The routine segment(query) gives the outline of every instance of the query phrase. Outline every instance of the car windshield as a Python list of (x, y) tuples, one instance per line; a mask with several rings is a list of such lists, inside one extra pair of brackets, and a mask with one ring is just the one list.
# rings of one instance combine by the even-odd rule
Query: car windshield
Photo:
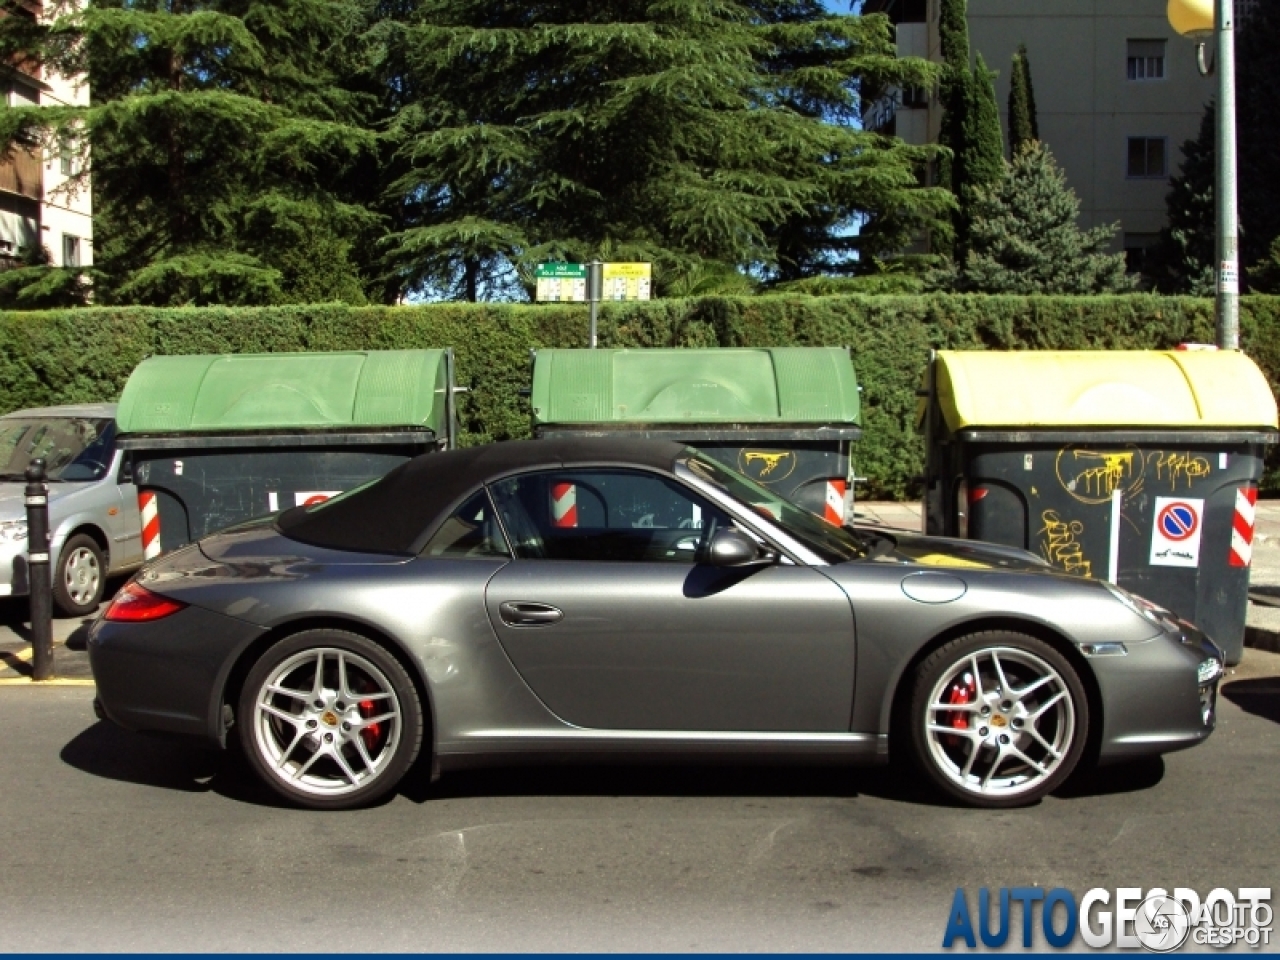
[(870, 546), (851, 530), (831, 525), (776, 493), (700, 453), (691, 450), (690, 455), (684, 462), (694, 474), (776, 523), (828, 562), (838, 562), (865, 558)]
[(108, 419), (77, 417), (0, 417), (0, 481), (24, 481), (24, 474), (31, 459), (44, 458), (47, 476), (50, 481), (82, 482), (100, 480), (108, 471), (113, 453), (114, 421)]

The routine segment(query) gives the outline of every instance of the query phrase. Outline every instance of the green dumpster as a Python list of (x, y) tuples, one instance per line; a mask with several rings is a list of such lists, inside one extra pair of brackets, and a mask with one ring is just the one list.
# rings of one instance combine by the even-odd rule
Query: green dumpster
[(384, 474), (409, 457), (453, 446), (456, 439), (452, 350), (415, 350), (241, 355), (160, 356), (147, 359), (132, 372), (121, 397), (117, 417), (120, 441), (139, 493), (144, 532), (144, 552), (149, 557), (200, 538), (220, 528), (264, 514), (319, 501)]
[(861, 435), (859, 388), (847, 348), (727, 348), (719, 349), (547, 349), (534, 352), (531, 399), (535, 437), (624, 435), (673, 439), (693, 446), (838, 525), (845, 521), (852, 487), (851, 443)]
[(1171, 610), (1200, 627), (1225, 650), (1230, 664), (1242, 656), (1254, 511), (1265, 446), (1277, 440), (1277, 406), (1265, 377), (1250, 359), (1237, 351), (1114, 351), (938, 352), (930, 367), (924, 422), (927, 436), (925, 532), (984, 540), (1029, 549), (1068, 573), (1112, 582)]

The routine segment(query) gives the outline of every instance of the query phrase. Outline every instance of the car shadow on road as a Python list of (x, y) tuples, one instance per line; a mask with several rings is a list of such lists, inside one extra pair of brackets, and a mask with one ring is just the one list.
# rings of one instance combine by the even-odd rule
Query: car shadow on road
[[(802, 765), (784, 762), (747, 764), (725, 761), (672, 763), (653, 759), (617, 764), (544, 763), (449, 771), (433, 783), (427, 761), (419, 761), (394, 792), (417, 804), (446, 799), (535, 796), (620, 797), (806, 797), (844, 799), (867, 797), (936, 808), (965, 806), (938, 794), (913, 773), (891, 766)], [(211, 792), (235, 801), (277, 808), (291, 808), (255, 776), (238, 750), (218, 751), (187, 740), (132, 733), (102, 720), (78, 734), (60, 752), (64, 763), (93, 776), (186, 793)], [(1164, 763), (1159, 757), (1099, 769), (1074, 777), (1053, 795), (1060, 798), (1079, 798), (1147, 790), (1164, 778)]]
[(1276, 723), (1280, 723), (1280, 677), (1262, 677), (1235, 681), (1222, 685), (1220, 695), (1246, 712), (1258, 716)]
[(133, 733), (106, 721), (99, 721), (76, 736), (63, 747), (60, 757), (65, 764), (94, 776), (163, 789), (192, 793), (212, 792), (230, 799), (257, 805), (280, 807), (288, 806), (255, 777), (238, 752), (205, 748), (191, 740)]

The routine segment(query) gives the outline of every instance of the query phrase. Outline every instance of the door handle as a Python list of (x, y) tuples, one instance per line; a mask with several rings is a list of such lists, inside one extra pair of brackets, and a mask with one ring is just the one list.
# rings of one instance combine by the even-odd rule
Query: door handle
[(550, 625), (563, 619), (563, 612), (554, 606), (533, 602), (502, 602), (499, 607), (500, 618), (508, 625), (519, 627)]

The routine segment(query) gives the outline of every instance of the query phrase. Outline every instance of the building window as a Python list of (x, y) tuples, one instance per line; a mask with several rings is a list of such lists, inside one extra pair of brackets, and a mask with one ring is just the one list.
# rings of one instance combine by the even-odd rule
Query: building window
[(1160, 233), (1144, 233), (1126, 232), (1123, 237), (1123, 243), (1127, 270), (1131, 273), (1140, 273), (1144, 268), (1149, 251), (1159, 242)]
[(1129, 137), (1128, 141), (1127, 162), (1127, 177), (1132, 178), (1163, 178), (1167, 176), (1167, 139), (1160, 137)]
[(1165, 40), (1139, 40), (1129, 39), (1127, 46), (1127, 77), (1131, 81), (1163, 80), (1165, 76)]
[(62, 267), (67, 268), (73, 268), (81, 266), (81, 255), (80, 238), (72, 235), (62, 234)]
[(924, 109), (929, 107), (929, 92), (925, 87), (917, 86), (908, 86), (901, 91), (902, 107), (910, 109)]
[(75, 173), (74, 154), (74, 143), (72, 138), (68, 135), (64, 135), (59, 138), (60, 171), (63, 176), (72, 177)]

